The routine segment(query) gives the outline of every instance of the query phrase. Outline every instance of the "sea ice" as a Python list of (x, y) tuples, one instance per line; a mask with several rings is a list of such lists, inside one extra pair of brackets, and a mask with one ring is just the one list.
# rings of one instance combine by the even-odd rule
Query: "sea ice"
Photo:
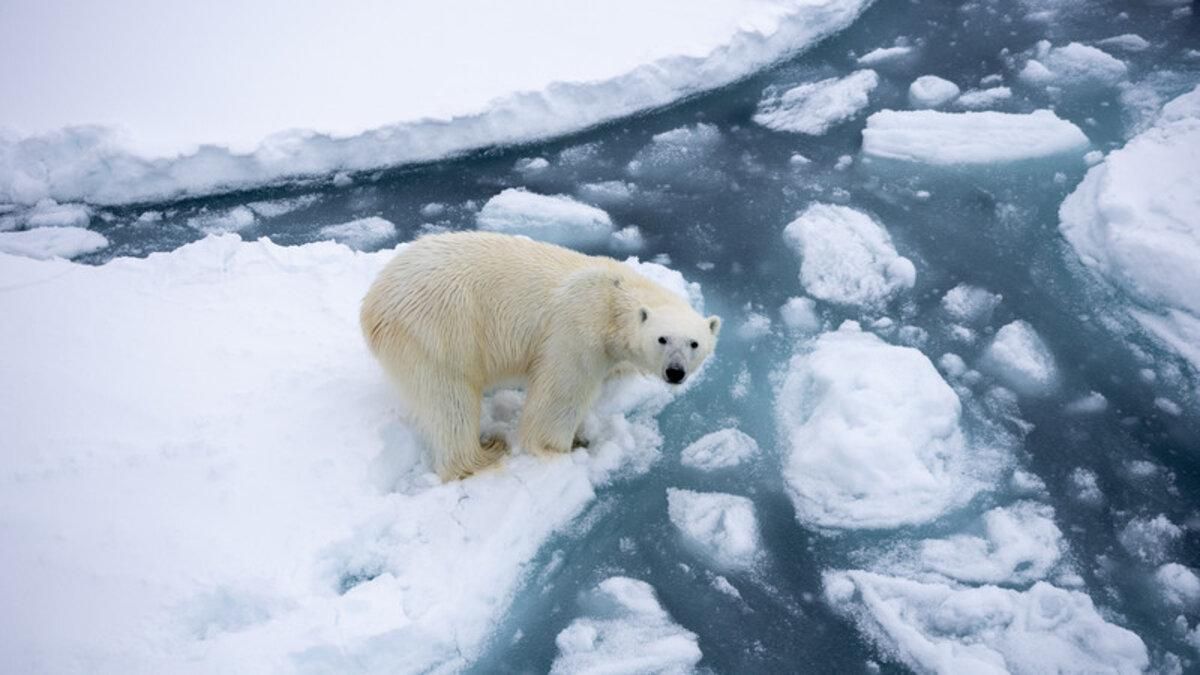
[(942, 300), (942, 306), (949, 315), (958, 321), (974, 325), (983, 325), (989, 322), (995, 309), (1002, 300), (1002, 296), (990, 292), (985, 289), (967, 284), (959, 284), (946, 293)]
[(723, 493), (701, 492), (671, 488), (667, 490), (669, 519), (680, 532), (688, 545), (710, 560), (720, 570), (745, 570), (753, 567), (759, 558), (761, 549), (759, 530), (752, 502), (745, 497)]
[(1162, 565), (1155, 571), (1154, 578), (1165, 601), (1171, 606), (1193, 612), (1200, 604), (1200, 579), (1191, 568), (1177, 563), (1167, 563)]
[(871, 309), (881, 307), (895, 294), (914, 285), (916, 272), (912, 262), (898, 254), (887, 231), (869, 215), (849, 207), (831, 204), (816, 203), (811, 205), (784, 229), (784, 239), (801, 258), (800, 279), (806, 291), (817, 299)]
[(781, 93), (773, 89), (767, 91), (753, 118), (756, 123), (774, 130), (816, 135), (823, 134), (835, 125), (851, 118), (868, 106), (870, 93), (878, 86), (878, 76), (873, 70), (861, 70), (840, 78), (831, 78), (797, 86)]
[(1122, 546), (1133, 556), (1148, 564), (1161, 564), (1167, 560), (1173, 547), (1183, 535), (1183, 529), (1173, 523), (1162, 513), (1153, 518), (1135, 518), (1129, 521), (1118, 534), (1118, 539)]
[(971, 110), (987, 109), (995, 106), (999, 103), (1013, 98), (1011, 88), (1004, 86), (998, 86), (985, 89), (972, 89), (963, 93), (956, 99), (955, 104), (959, 107)]
[(562, 675), (614, 673), (684, 673), (693, 671), (702, 656), (696, 635), (677, 624), (659, 603), (653, 588), (645, 582), (625, 577), (611, 577), (601, 582), (584, 602), (588, 614), (575, 620), (555, 638), (558, 653), (551, 668), (551, 674)]
[(863, 132), (863, 151), (867, 156), (937, 165), (967, 165), (1017, 161), (1073, 153), (1083, 154), (1090, 142), (1078, 127), (1045, 109), (1024, 114), (987, 111), (954, 113), (928, 110), (910, 111), (884, 110), (871, 115)]
[(993, 373), (1007, 385), (1023, 395), (1032, 396), (1043, 396), (1053, 392), (1058, 383), (1058, 370), (1052, 353), (1037, 332), (1027, 322), (1019, 320), (1005, 325), (999, 329), (983, 355), (981, 365)]
[(756, 312), (749, 312), (741, 325), (737, 328), (737, 334), (740, 339), (750, 342), (756, 341), (770, 334), (771, 330), (771, 322), (769, 318), (763, 314)]
[(874, 66), (906, 57), (910, 56), (914, 50), (912, 47), (904, 45), (898, 45), (891, 47), (877, 48), (863, 55), (856, 60), (859, 65), (870, 66)]
[(607, 243), (613, 232), (613, 224), (608, 214), (600, 209), (577, 201), (567, 195), (543, 195), (516, 188), (508, 188), (487, 201), (477, 215), (477, 222), (482, 230), (523, 235), (539, 240), (563, 245), (592, 246)]
[(1074, 42), (1061, 47), (1051, 47), (1049, 41), (1040, 41), (1036, 49), (1035, 58), (1026, 63), (1019, 76), (1025, 83), (1033, 85), (1082, 86), (1112, 86), (1125, 79), (1128, 70), (1126, 64), (1100, 49)]
[(1149, 49), (1151, 45), (1149, 41), (1139, 35), (1130, 33), (1126, 33), (1101, 40), (1096, 43), (1102, 47), (1109, 47), (1120, 50), (1130, 52), (1141, 52)]
[(335, 241), (346, 245), (357, 250), (361, 250), (374, 247), (396, 236), (396, 226), (391, 222), (376, 215), (339, 224), (325, 226), (320, 229), (319, 234), (321, 238)]
[(227, 210), (217, 211), (209, 211), (205, 209), (199, 214), (188, 219), (189, 226), (206, 234), (218, 234), (241, 231), (255, 224), (256, 220), (256, 213), (246, 206), (238, 206)]
[(814, 344), (792, 358), (776, 398), (777, 425), (784, 450), (783, 475), (800, 521), (806, 525), (834, 529), (888, 528), (928, 522), (970, 498), (981, 486), (965, 467), (970, 455), (960, 424), (961, 406), (958, 398), (923, 354), (915, 349), (890, 345), (848, 321), (838, 331), (824, 334)]
[(908, 92), (910, 104), (916, 108), (935, 108), (950, 102), (959, 95), (960, 89), (957, 85), (950, 81), (934, 75), (925, 75), (918, 78), (911, 83)]
[(791, 297), (780, 309), (780, 315), (786, 327), (791, 330), (798, 333), (817, 333), (821, 328), (822, 322), (816, 311), (815, 303), (811, 298), (803, 297)]
[(24, 223), (27, 228), (54, 227), (66, 227), (85, 228), (89, 225), (91, 217), (91, 210), (83, 204), (60, 204), (51, 199), (42, 199), (24, 215)]
[(10, 232), (0, 232), (0, 252), (34, 259), (63, 258), (69, 259), (100, 250), (108, 246), (108, 240), (100, 233), (77, 227), (57, 227), (41, 227), (29, 230)]
[(983, 535), (960, 534), (941, 539), (926, 539), (919, 544), (917, 562), (920, 570), (934, 572), (948, 578), (963, 582), (997, 584), (1027, 584), (1046, 577), (1062, 556), (1063, 536), (1053, 519), (1054, 511), (1047, 505), (1034, 502), (1020, 502), (1011, 506), (994, 508), (983, 514)]
[(759, 446), (753, 438), (735, 428), (726, 428), (705, 435), (683, 449), (680, 459), (682, 464), (703, 471), (712, 471), (737, 466), (749, 460), (759, 453)]

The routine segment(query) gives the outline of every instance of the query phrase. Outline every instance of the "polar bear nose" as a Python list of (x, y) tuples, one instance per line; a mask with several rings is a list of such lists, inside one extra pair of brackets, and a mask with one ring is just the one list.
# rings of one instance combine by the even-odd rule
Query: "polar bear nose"
[(672, 384), (679, 384), (685, 379), (686, 373), (684, 369), (678, 366), (672, 365), (665, 370), (665, 377), (668, 382)]

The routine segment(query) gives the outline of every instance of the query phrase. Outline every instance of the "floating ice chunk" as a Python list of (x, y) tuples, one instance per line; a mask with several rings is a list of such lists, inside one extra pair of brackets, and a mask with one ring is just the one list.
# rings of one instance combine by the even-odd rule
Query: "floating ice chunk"
[(321, 199), (318, 195), (306, 195), (297, 197), (265, 201), (247, 202), (246, 207), (253, 211), (255, 215), (264, 218), (275, 218), (312, 205)]
[(914, 50), (911, 46), (898, 45), (893, 47), (881, 48), (877, 48), (863, 55), (857, 59), (857, 64), (865, 66), (873, 66), (906, 57), (912, 54)]
[(887, 231), (867, 214), (845, 206), (817, 203), (810, 206), (784, 229), (784, 238), (801, 258), (800, 277), (806, 291), (814, 297), (831, 302), (869, 308), (881, 307), (895, 294), (914, 285), (916, 272), (912, 262), (898, 254)]
[(911, 83), (908, 92), (910, 105), (916, 108), (935, 108), (945, 104), (956, 98), (960, 92), (960, 88), (952, 82), (943, 78), (932, 75), (925, 75), (918, 78)]
[(978, 325), (985, 324), (989, 322), (995, 309), (1002, 300), (1002, 296), (978, 287), (967, 284), (959, 284), (946, 293), (942, 300), (942, 306), (949, 315), (958, 321)]
[(1069, 153), (1083, 153), (1089, 140), (1078, 127), (1047, 110), (1038, 110), (1027, 114), (1005, 113), (991, 111), (954, 113), (924, 110), (920, 111), (884, 110), (871, 115), (863, 132), (863, 152), (869, 156), (938, 165), (959, 165), (982, 164), (1033, 159)]
[(1200, 147), (1200, 86), (1167, 104), (1153, 127), (1132, 139), (1125, 147), (1110, 153), (1101, 164), (1091, 168), (1079, 186), (1066, 198), (1059, 210), (1060, 229), (1084, 264), (1127, 294), (1134, 302), (1146, 307), (1131, 312), (1144, 328), (1190, 361), (1200, 371), (1200, 273), (1200, 173), (1196, 171), (1196, 149)]
[(792, 297), (780, 308), (780, 315), (786, 327), (791, 330), (800, 333), (815, 333), (820, 330), (822, 323), (816, 311), (815, 303), (811, 298), (803, 297)]
[(738, 373), (730, 390), (730, 396), (736, 400), (744, 399), (750, 392), (750, 388), (752, 385), (752, 377), (750, 372), (744, 364)]
[(761, 548), (759, 531), (752, 501), (744, 497), (721, 493), (700, 492), (671, 488), (667, 490), (669, 518), (689, 545), (714, 563), (719, 569), (744, 570), (753, 567), (760, 555)]
[(319, 231), (319, 236), (328, 239), (347, 245), (354, 249), (361, 250), (376, 246), (396, 236), (396, 228), (394, 224), (387, 220), (377, 216), (372, 216), (339, 224), (324, 226)]
[(256, 222), (256, 217), (254, 212), (246, 206), (238, 206), (231, 209), (221, 211), (209, 212), (205, 210), (198, 215), (188, 218), (188, 226), (207, 234), (220, 234), (240, 231), (250, 227)]
[(703, 471), (712, 471), (737, 466), (757, 455), (760, 447), (753, 438), (735, 428), (727, 428), (707, 434), (686, 447), (681, 453), (681, 464)]
[(792, 357), (776, 399), (776, 417), (784, 449), (783, 474), (800, 522), (822, 528), (886, 528), (928, 522), (974, 495), (981, 484), (966, 472), (967, 450), (960, 424), (961, 402), (927, 358), (915, 349), (890, 345), (849, 321), (837, 331), (820, 336), (808, 351)]
[(1011, 88), (1004, 86), (998, 86), (985, 89), (974, 89), (966, 91), (956, 99), (955, 104), (962, 108), (973, 110), (979, 110), (993, 107), (1003, 101), (1009, 100), (1012, 96)]
[(1107, 409), (1108, 403), (1107, 399), (1101, 394), (1092, 390), (1086, 395), (1072, 401), (1065, 406), (1066, 413), (1075, 414), (1096, 414), (1102, 412)]
[(476, 220), (481, 229), (490, 231), (524, 235), (539, 240), (563, 245), (590, 246), (606, 243), (613, 233), (613, 224), (607, 213), (600, 209), (577, 201), (566, 195), (542, 195), (515, 188), (509, 188), (488, 200), (478, 214)]
[(1081, 467), (1076, 467), (1069, 476), (1069, 480), (1075, 491), (1074, 498), (1082, 503), (1097, 507), (1104, 502), (1104, 496), (1099, 486), (1097, 475), (1091, 470)]
[(629, 174), (636, 177), (669, 181), (678, 178), (678, 173), (696, 169), (696, 163), (705, 160), (718, 146), (722, 140), (720, 130), (713, 124), (699, 123), (692, 126), (683, 126), (652, 136), (650, 143), (638, 151), (627, 167)]
[(641, 230), (636, 226), (627, 226), (613, 233), (610, 242), (611, 247), (618, 251), (625, 252), (634, 252), (643, 248), (645, 243)]
[(870, 93), (878, 86), (878, 76), (873, 70), (860, 70), (841, 78), (831, 78), (798, 86), (780, 93), (774, 89), (768, 89), (753, 118), (756, 123), (774, 130), (816, 135), (823, 134), (835, 125), (855, 116), (868, 105)]
[(771, 320), (766, 316), (757, 312), (750, 312), (737, 330), (737, 334), (740, 339), (750, 342), (755, 341), (770, 334), (771, 330)]
[(1074, 42), (1062, 47), (1051, 48), (1049, 42), (1043, 41), (1038, 44), (1035, 60), (1031, 59), (1019, 74), (1020, 79), (1029, 85), (1088, 86), (1112, 86), (1125, 79), (1128, 70), (1126, 64), (1100, 49)]
[(604, 206), (615, 204), (620, 204), (630, 201), (637, 193), (637, 186), (632, 183), (616, 180), (612, 180), (594, 183), (587, 183), (580, 186), (578, 190), (579, 196), (586, 201)]
[(1178, 416), (1182, 414), (1182, 407), (1177, 403), (1166, 397), (1156, 397), (1153, 405), (1165, 413), (1172, 416)]
[(536, 173), (549, 168), (550, 164), (548, 160), (543, 157), (536, 157), (534, 158), (524, 158), (518, 159), (514, 165), (514, 170), (520, 173)]
[(1087, 595), (1038, 582), (1024, 592), (991, 586), (965, 588), (937, 583), (925, 583), (858, 570), (826, 572), (823, 576), (825, 598), (834, 609), (854, 619), (860, 630), (881, 648), (917, 672), (997, 674), (1054, 672), (1067, 673), (1110, 672), (1124, 674), (1142, 673), (1150, 665), (1146, 647), (1138, 635), (1104, 620)]
[(1054, 511), (1049, 505), (1025, 501), (1010, 506), (994, 508), (983, 515), (983, 536), (961, 534), (942, 539), (922, 540), (918, 550), (918, 563), (921, 568), (961, 582), (999, 584), (1026, 584), (1046, 577), (1061, 558), (1064, 536), (1053, 521)]
[(702, 656), (696, 635), (678, 625), (660, 605), (652, 587), (645, 582), (624, 577), (611, 577), (600, 583), (597, 589), (585, 601), (587, 615), (574, 621), (555, 638), (558, 652), (551, 668), (552, 673), (564, 675), (582, 673), (683, 673), (692, 671)]
[(1162, 565), (1155, 571), (1154, 578), (1165, 601), (1172, 606), (1186, 610), (1192, 610), (1200, 604), (1200, 579), (1192, 569), (1183, 565), (1171, 562)]
[(1052, 393), (1058, 383), (1058, 372), (1053, 355), (1036, 331), (1026, 322), (1018, 320), (1005, 325), (999, 329), (983, 355), (982, 365), (1019, 393), (1029, 396), (1043, 396)]
[(1107, 47), (1129, 52), (1143, 52), (1151, 46), (1149, 41), (1136, 34), (1126, 33), (1101, 40), (1096, 43), (1102, 47)]
[(89, 225), (91, 217), (91, 211), (87, 206), (80, 204), (60, 204), (51, 199), (42, 199), (24, 215), (25, 226), (29, 228), (52, 227), (66, 227), (85, 228)]
[(420, 210), (420, 214), (424, 217), (429, 218), (435, 218), (445, 213), (447, 207), (444, 203), (436, 202), (431, 202), (423, 205)]
[(957, 378), (966, 373), (968, 369), (962, 358), (956, 354), (950, 353), (945, 353), (939, 359), (938, 364), (946, 374), (953, 378)]
[(76, 227), (40, 227), (30, 230), (11, 232), (0, 232), (0, 252), (36, 259), (63, 258), (69, 259), (100, 250), (108, 246), (109, 242), (106, 237), (97, 232)]
[(1162, 564), (1169, 556), (1176, 542), (1183, 537), (1183, 529), (1171, 522), (1163, 513), (1153, 518), (1135, 518), (1129, 521), (1118, 535), (1119, 542), (1130, 554), (1148, 564)]

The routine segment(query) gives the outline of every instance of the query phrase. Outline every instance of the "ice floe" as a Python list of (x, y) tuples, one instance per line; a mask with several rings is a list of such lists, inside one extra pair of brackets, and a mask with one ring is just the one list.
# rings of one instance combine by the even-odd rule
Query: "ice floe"
[(1194, 611), (1200, 604), (1200, 579), (1192, 569), (1178, 563), (1167, 563), (1160, 566), (1154, 573), (1154, 579), (1166, 603), (1177, 608)]
[(758, 124), (777, 131), (784, 131), (814, 135), (821, 135), (837, 124), (854, 117), (868, 105), (871, 92), (875, 89), (879, 81), (877, 74), (871, 70), (861, 70), (840, 78), (831, 78), (800, 85), (782, 92), (768, 90), (752, 119)]
[(916, 270), (911, 261), (898, 254), (887, 231), (869, 215), (846, 206), (818, 203), (810, 206), (784, 229), (784, 239), (801, 258), (800, 277), (807, 294), (822, 300), (867, 308), (878, 308), (899, 292), (915, 285)]
[(936, 108), (953, 100), (960, 94), (960, 88), (952, 82), (943, 78), (933, 75), (925, 75), (918, 78), (911, 83), (908, 92), (910, 104), (916, 108)]
[(686, 543), (721, 570), (745, 570), (754, 566), (761, 554), (760, 536), (753, 503), (745, 497), (723, 493), (701, 492), (671, 488), (667, 491), (669, 519), (682, 535)]
[(41, 227), (29, 230), (9, 232), (0, 232), (0, 252), (15, 255), (38, 259), (57, 258), (73, 258), (103, 249), (109, 245), (108, 238), (97, 232), (73, 226), (69, 227)]
[(376, 215), (339, 224), (324, 226), (319, 230), (320, 238), (332, 240), (358, 250), (362, 250), (376, 246), (396, 236), (396, 226), (391, 222)]
[(541, 195), (523, 189), (509, 188), (488, 200), (477, 215), (477, 223), (482, 230), (523, 235), (539, 240), (563, 245), (592, 246), (607, 243), (613, 232), (613, 223), (605, 211), (577, 201), (567, 195)]
[(1108, 86), (1115, 85), (1126, 77), (1128, 68), (1125, 63), (1100, 49), (1074, 42), (1061, 47), (1052, 47), (1048, 41), (1041, 41), (1037, 46), (1034, 58), (1028, 61), (1018, 76), (1026, 84), (1037, 85), (1076, 86)]
[(1052, 393), (1058, 384), (1058, 369), (1053, 355), (1046, 344), (1029, 323), (1019, 320), (1005, 325), (999, 329), (984, 353), (981, 364), (983, 368), (992, 372), (1008, 386), (1022, 394), (1032, 396), (1043, 396)]
[(790, 330), (801, 334), (818, 332), (822, 326), (822, 322), (816, 311), (815, 303), (811, 298), (803, 297), (793, 297), (788, 299), (780, 309), (780, 314), (785, 326)]
[(726, 428), (705, 435), (683, 449), (680, 459), (682, 464), (703, 471), (712, 471), (737, 466), (748, 461), (759, 453), (759, 446), (753, 438), (735, 428)]
[(935, 573), (960, 582), (999, 584), (1027, 584), (1047, 577), (1062, 556), (1063, 536), (1053, 519), (1054, 513), (1052, 507), (1035, 502), (1020, 502), (1011, 506), (991, 509), (982, 516), (982, 532), (978, 534), (958, 534), (942, 539), (926, 539), (919, 544), (917, 557), (918, 569)]
[(1076, 153), (1081, 156), (1088, 146), (1088, 139), (1078, 127), (1047, 110), (1039, 110), (1025, 114), (988, 111), (955, 113), (926, 110), (908, 111), (884, 110), (871, 115), (863, 132), (863, 153), (872, 157), (940, 165), (965, 165), (1007, 162)]
[(1134, 557), (1148, 564), (1161, 564), (1168, 559), (1174, 546), (1183, 537), (1183, 529), (1169, 520), (1165, 515), (1160, 514), (1152, 518), (1135, 518), (1130, 520), (1118, 534), (1118, 541)]

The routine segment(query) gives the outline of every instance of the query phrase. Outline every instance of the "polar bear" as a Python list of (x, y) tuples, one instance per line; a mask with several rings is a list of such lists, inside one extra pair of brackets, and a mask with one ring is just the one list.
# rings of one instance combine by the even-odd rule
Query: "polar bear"
[(501, 384), (524, 382), (528, 394), (518, 427), (518, 442), (529, 453), (570, 452), (582, 422), (605, 380), (634, 370), (679, 385), (702, 364), (714, 348), (721, 324), (719, 317), (701, 317), (683, 299), (621, 263), (521, 237), (481, 232), (461, 232), (423, 237), (403, 249), (380, 273), (363, 300), (360, 317), (363, 333), (372, 352), (398, 384), (415, 424), (433, 450), (433, 466), (444, 481), (463, 477), (490, 465), (507, 449), (503, 439), (480, 439), (481, 400), (485, 391)]

